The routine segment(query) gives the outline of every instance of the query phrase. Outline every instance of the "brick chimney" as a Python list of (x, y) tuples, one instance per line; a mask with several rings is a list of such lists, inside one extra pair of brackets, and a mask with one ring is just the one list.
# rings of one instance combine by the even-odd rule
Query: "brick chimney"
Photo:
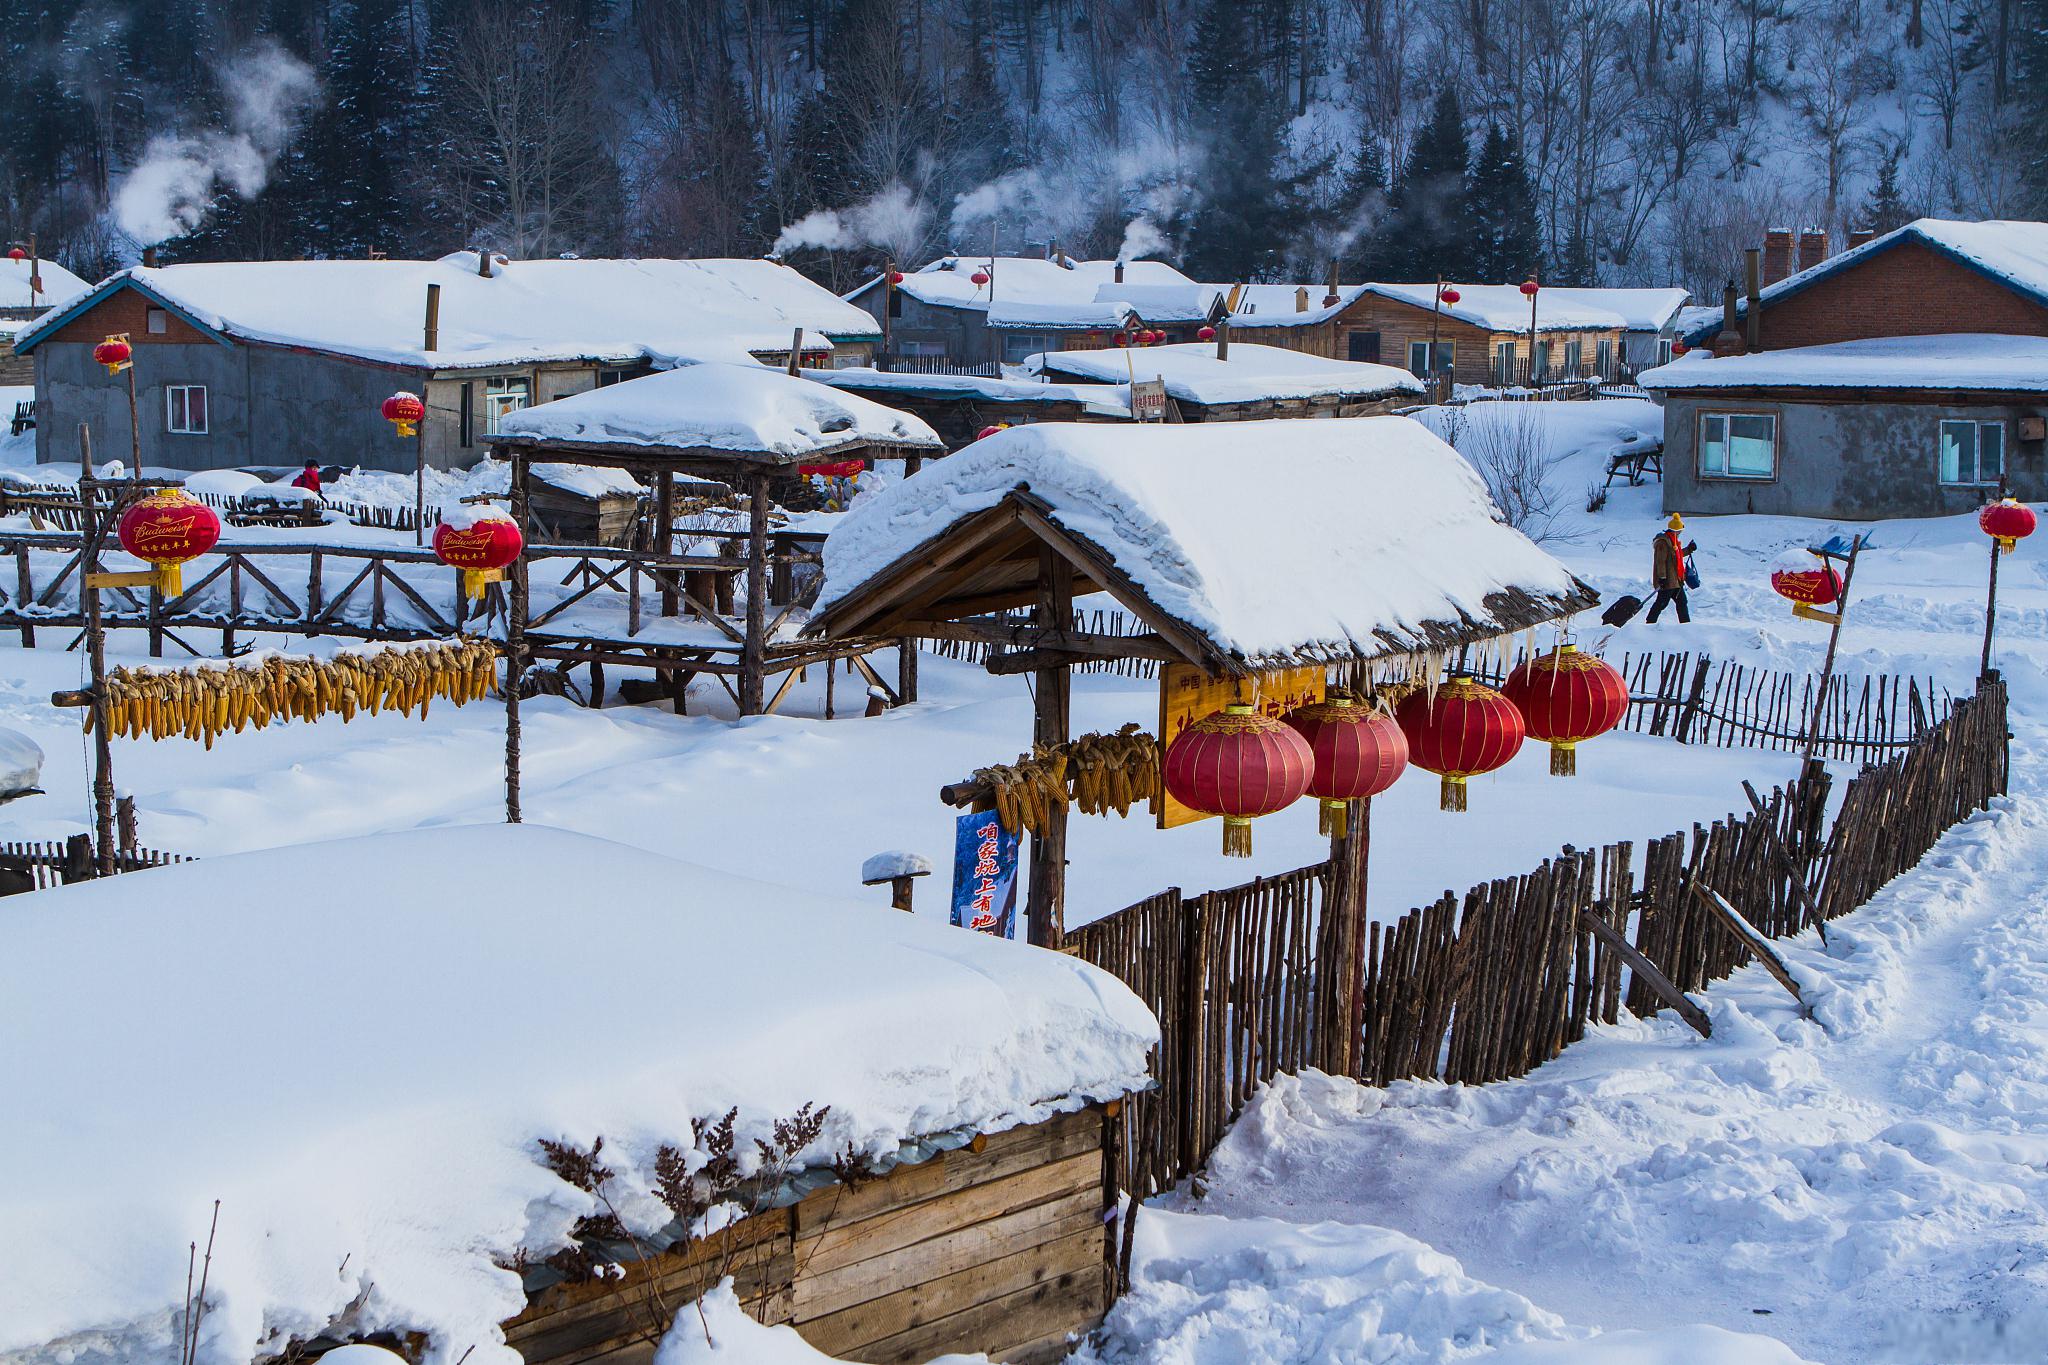
[(1114, 282), (1122, 285), (1125, 281), (1125, 264), (1123, 260), (1119, 259), (1114, 263)]
[(1762, 276), (1762, 284), (1767, 288), (1792, 274), (1793, 232), (1785, 229), (1767, 230), (1764, 238)]
[(153, 269), (159, 267), (159, 255), (157, 246), (153, 245), (144, 248), (142, 256), (142, 263), (144, 267)]
[(1714, 357), (1724, 357), (1744, 354), (1745, 345), (1742, 335), (1737, 326), (1738, 290), (1732, 279), (1726, 283), (1723, 299), (1723, 328), (1712, 340), (1711, 347)]
[(1866, 244), (1875, 238), (1877, 231), (1873, 228), (1867, 227), (1849, 230), (1846, 243), (1847, 249), (1854, 249)]
[(1798, 241), (1798, 270), (1804, 271), (1820, 264), (1829, 256), (1827, 231), (1823, 228), (1811, 228), (1801, 231)]

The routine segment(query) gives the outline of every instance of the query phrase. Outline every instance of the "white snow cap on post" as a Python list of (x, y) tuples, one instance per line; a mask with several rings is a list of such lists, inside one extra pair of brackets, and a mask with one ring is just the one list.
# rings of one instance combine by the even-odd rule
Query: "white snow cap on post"
[(929, 875), (933, 870), (932, 860), (924, 855), (905, 851), (888, 851), (873, 855), (864, 861), (860, 872), (863, 885), (875, 885), (901, 877), (913, 877)]

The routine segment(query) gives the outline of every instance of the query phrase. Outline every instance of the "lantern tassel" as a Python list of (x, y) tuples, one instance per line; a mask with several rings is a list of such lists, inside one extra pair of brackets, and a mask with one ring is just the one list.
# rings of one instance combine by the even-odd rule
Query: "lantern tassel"
[(2013, 552), (2017, 542), (2015, 537), (1996, 537), (2000, 553), (2009, 554)]
[(159, 564), (155, 570), (155, 585), (160, 595), (167, 600), (179, 596), (182, 591), (182, 581), (181, 566), (177, 564)]
[(1446, 775), (1442, 778), (1440, 796), (1440, 809), (1449, 812), (1463, 812), (1467, 810), (1467, 784), (1462, 776)]
[(1319, 832), (1323, 835), (1335, 839), (1344, 839), (1348, 832), (1348, 803), (1341, 800), (1325, 800), (1320, 802)]
[(1550, 760), (1550, 771), (1553, 776), (1566, 777), (1576, 776), (1576, 743), (1572, 741), (1557, 741), (1552, 744)]
[(1250, 857), (1252, 853), (1252, 841), (1251, 820), (1242, 818), (1225, 817), (1223, 822), (1222, 851), (1226, 857)]

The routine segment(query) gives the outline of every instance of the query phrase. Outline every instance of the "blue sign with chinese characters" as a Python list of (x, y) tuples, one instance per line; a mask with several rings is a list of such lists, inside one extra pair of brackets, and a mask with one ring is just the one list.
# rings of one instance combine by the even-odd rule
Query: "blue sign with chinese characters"
[(1008, 938), (1015, 936), (1015, 913), (1021, 837), (1003, 827), (995, 811), (966, 813), (957, 818), (953, 885), (952, 924)]

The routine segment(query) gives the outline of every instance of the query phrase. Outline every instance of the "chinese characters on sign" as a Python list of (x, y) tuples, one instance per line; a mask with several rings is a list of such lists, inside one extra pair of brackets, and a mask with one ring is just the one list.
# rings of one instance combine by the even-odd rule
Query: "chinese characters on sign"
[(952, 924), (1008, 938), (1014, 936), (1020, 836), (1003, 828), (995, 811), (963, 813), (957, 820), (953, 884)]

